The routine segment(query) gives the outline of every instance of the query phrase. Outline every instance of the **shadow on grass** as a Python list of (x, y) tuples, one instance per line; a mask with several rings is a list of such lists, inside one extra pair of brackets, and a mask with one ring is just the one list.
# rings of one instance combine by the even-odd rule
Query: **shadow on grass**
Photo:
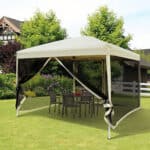
[(146, 133), (150, 132), (150, 118), (149, 120), (150, 109), (142, 109), (132, 114), (123, 121), (118, 127), (119, 128), (117, 128), (113, 131), (118, 133), (119, 134), (114, 137), (111, 139), (116, 139), (127, 136), (140, 134), (145, 133)]
[[(150, 132), (150, 118), (149, 120), (150, 109), (142, 109), (132, 114), (123, 121), (121, 123), (115, 130), (111, 130), (115, 133), (117, 133), (118, 134), (111, 138), (114, 139), (116, 139), (127, 136), (133, 135)], [(102, 107), (101, 110), (98, 116), (89, 117), (91, 116), (84, 117), (84, 112), (83, 114), (82, 112), (83, 116), (80, 118), (76, 116), (74, 119), (73, 116), (71, 114), (67, 116), (62, 117), (61, 114), (53, 113), (53, 110), (50, 115), (48, 112), (48, 108), (44, 109), (39, 111), (22, 114), (21, 115), (20, 117), (34, 116), (38, 116), (50, 118), (56, 120), (56, 119), (62, 121), (69, 122), (74, 124), (78, 124), (95, 128), (105, 130), (107, 130), (107, 126), (103, 118), (104, 112)]]
[(22, 113), (19, 117), (35, 116), (46, 117), (51, 119), (63, 121), (68, 122), (75, 124), (79, 124), (81, 125), (88, 126), (92, 127), (97, 128), (107, 129), (107, 125), (105, 123), (103, 119), (104, 113), (103, 108), (100, 108), (100, 110), (99, 115), (96, 115), (91, 117), (88, 113), (88, 111), (86, 117), (84, 116), (84, 112), (81, 113), (82, 115), (80, 118), (77, 113), (74, 118), (73, 115), (70, 110), (68, 110), (68, 114), (67, 116), (65, 115), (62, 117), (61, 111), (59, 114), (58, 112), (54, 113), (54, 112), (52, 109), (50, 114), (48, 111), (48, 108), (46, 108), (44, 109), (37, 111), (26, 113)]

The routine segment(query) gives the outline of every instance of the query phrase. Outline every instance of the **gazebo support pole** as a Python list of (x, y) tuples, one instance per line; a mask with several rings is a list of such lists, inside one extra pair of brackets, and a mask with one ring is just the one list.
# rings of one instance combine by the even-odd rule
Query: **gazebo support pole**
[(108, 127), (108, 134), (107, 138), (110, 139), (111, 139), (111, 128), (109, 124)]
[[(73, 93), (77, 92), (76, 91), (76, 81), (74, 77), (73, 78)], [(74, 76), (76, 72), (76, 65), (74, 61), (73, 63), (73, 72)]]
[(106, 75), (106, 64), (104, 60), (102, 62), (102, 91), (105, 95), (107, 90), (106, 91), (106, 86), (107, 88), (106, 83), (107, 83), (106, 78), (107, 80)]
[[(106, 62), (107, 76), (107, 82), (108, 94), (108, 98), (109, 104), (112, 104), (111, 99), (111, 66), (110, 59), (110, 55), (106, 55)], [(111, 128), (109, 124), (108, 127), (108, 137), (106, 138), (111, 139)]]

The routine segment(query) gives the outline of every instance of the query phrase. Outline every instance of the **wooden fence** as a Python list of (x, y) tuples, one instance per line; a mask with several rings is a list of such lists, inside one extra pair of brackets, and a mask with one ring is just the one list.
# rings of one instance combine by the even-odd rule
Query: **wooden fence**
[[(120, 82), (116, 81), (118, 82), (112, 82), (112, 92), (116, 93), (117, 94), (132, 95), (137, 95), (138, 93), (138, 86), (137, 82)], [(140, 83), (140, 95), (143, 96), (150, 96), (150, 83)]]
[(141, 96), (149, 96), (150, 98), (150, 83), (141, 83), (140, 86), (141, 86), (140, 90), (141, 92)]

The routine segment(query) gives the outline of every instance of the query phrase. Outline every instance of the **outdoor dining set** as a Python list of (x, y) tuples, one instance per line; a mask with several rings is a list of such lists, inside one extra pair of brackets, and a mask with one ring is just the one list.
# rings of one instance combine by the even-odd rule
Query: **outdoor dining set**
[(51, 113), (51, 109), (53, 108), (54, 112), (54, 114), (57, 110), (58, 114), (61, 114), (63, 118), (64, 115), (68, 116), (68, 111), (71, 112), (74, 118), (77, 114), (78, 117), (82, 117), (83, 114), (86, 117), (88, 115), (92, 117), (93, 116), (98, 115), (100, 106), (103, 104), (101, 100), (96, 99), (93, 95), (86, 90), (85, 89), (79, 92), (71, 93), (73, 92), (65, 92), (60, 95), (57, 95), (51, 87), (48, 92), (49, 92), (50, 99), (49, 108), (49, 113)]

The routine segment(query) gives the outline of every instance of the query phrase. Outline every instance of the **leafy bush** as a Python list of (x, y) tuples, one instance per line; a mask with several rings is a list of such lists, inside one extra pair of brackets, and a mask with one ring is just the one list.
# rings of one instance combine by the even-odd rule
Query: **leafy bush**
[(54, 93), (60, 94), (64, 91), (72, 91), (72, 79), (67, 78), (69, 77), (60, 76), (56, 76), (52, 77), (51, 75), (43, 75), (37, 74), (37, 75), (23, 85), (24, 92), (25, 91), (34, 91), (37, 97), (38, 96), (47, 96), (48, 94), (48, 90), (47, 92), (49, 85), (50, 87), (51, 83), (58, 83), (58, 85), (54, 88), (52, 89), (56, 92)]
[(2, 99), (15, 98), (16, 89), (15, 84), (15, 74), (11, 73), (9, 74), (0, 74), (0, 99)]
[(0, 98), (2, 99), (6, 99), (15, 98), (16, 94), (15, 96), (15, 92), (9, 89), (4, 89), (2, 90), (4, 91), (0, 90)]
[(50, 85), (51, 81), (49, 78), (46, 78), (39, 74), (38, 74), (35, 76), (23, 85), (23, 87), (25, 91), (27, 90), (31, 90), (32, 91), (38, 87), (43, 87), (45, 89)]
[(24, 91), (25, 96), (30, 97), (35, 97), (36, 95), (34, 91), (33, 91), (27, 90), (29, 91)]
[(61, 93), (62, 92), (71, 92), (73, 88), (73, 83), (72, 79), (64, 76), (58, 76), (53, 79), (59, 82), (57, 83), (61, 84), (60, 85), (57, 90)]
[(4, 74), (5, 73), (9, 73), (11, 72), (15, 73), (16, 67), (16, 55), (15, 57), (16, 51), (17, 51), (21, 49), (21, 47), (20, 43), (19, 43), (15, 41), (13, 42), (9, 42), (5, 45), (1, 45), (0, 48), (0, 63), (3, 69)]
[(38, 96), (44, 96), (48, 95), (48, 93), (44, 88), (39, 86), (40, 87), (36, 87), (34, 90), (34, 91), (37, 97)]
[(0, 42), (0, 46), (3, 45), (3, 41), (1, 39)]

